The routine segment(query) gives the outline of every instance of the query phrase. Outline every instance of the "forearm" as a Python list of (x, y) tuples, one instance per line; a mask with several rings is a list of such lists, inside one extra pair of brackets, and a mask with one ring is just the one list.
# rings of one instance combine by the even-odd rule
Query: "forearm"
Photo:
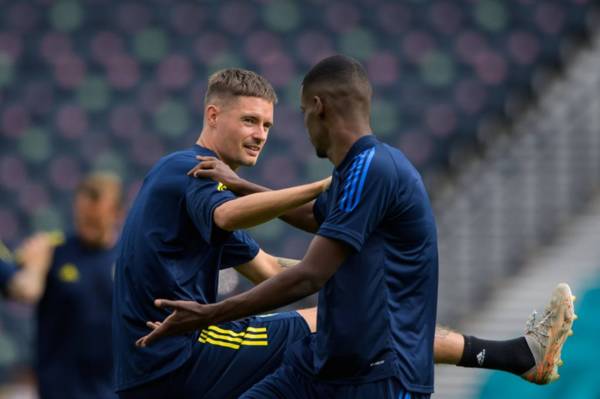
[(294, 259), (275, 257), (261, 250), (253, 260), (245, 264), (237, 266), (236, 270), (255, 285), (257, 285), (268, 279), (273, 277), (280, 273), (286, 268), (300, 263), (300, 261)]
[[(278, 217), (288, 224), (310, 233), (316, 233), (319, 226), (314, 217), (313, 211), (314, 201), (310, 201), (286, 212)], [(244, 196), (257, 193), (267, 192), (272, 190), (268, 188), (240, 178), (239, 181), (232, 186), (232, 191), (240, 196)]]
[(234, 184), (230, 187), (228, 186), (229, 189), (239, 196), (244, 196), (252, 194), (260, 193), (265, 192), (272, 191), (271, 189), (249, 181), (241, 178)]
[(248, 316), (263, 313), (287, 305), (316, 292), (320, 289), (323, 283), (318, 279), (311, 276), (301, 266), (292, 272), (281, 273), (267, 280), (250, 290), (238, 295), (212, 305), (207, 305), (212, 308), (210, 311), (212, 315), (211, 322), (216, 323), (240, 319)]
[(324, 190), (325, 186), (324, 181), (319, 181), (310, 184), (278, 190), (257, 193), (238, 198), (227, 202), (221, 205), (215, 210), (214, 219), (216, 224), (223, 229), (230, 231), (252, 227), (266, 222), (279, 216), (312, 200)]
[(301, 262), (300, 260), (296, 259), (287, 258), (281, 257), (276, 257), (277, 261), (282, 268), (285, 268), (295, 266)]
[(313, 209), (315, 200), (313, 200), (296, 208), (291, 210), (280, 216), (280, 219), (289, 224), (304, 231), (315, 234), (319, 230), (319, 225), (314, 217)]

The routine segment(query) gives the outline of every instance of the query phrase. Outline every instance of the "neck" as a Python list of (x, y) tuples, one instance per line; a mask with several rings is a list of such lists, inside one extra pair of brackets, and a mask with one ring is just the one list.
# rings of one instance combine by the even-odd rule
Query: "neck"
[(336, 167), (340, 165), (350, 150), (354, 143), (364, 136), (371, 134), (372, 129), (368, 123), (356, 124), (345, 126), (340, 126), (331, 130), (331, 143), (329, 150), (327, 152), (327, 157)]
[(106, 232), (98, 241), (90, 242), (84, 240), (81, 235), (79, 238), (80, 242), (86, 247), (93, 249), (108, 249), (113, 247), (116, 243), (117, 239), (117, 235), (115, 231), (111, 230)]
[(219, 159), (225, 163), (234, 171), (238, 169), (239, 165), (233, 163), (228, 161), (227, 158), (223, 156), (215, 144), (214, 135), (207, 131), (208, 130), (203, 129), (198, 138), (196, 144), (212, 151), (216, 154)]
[(209, 133), (206, 132), (206, 130), (202, 130), (197, 140), (196, 139), (196, 144), (203, 147), (208, 149), (218, 154), (217, 150), (214, 146)]

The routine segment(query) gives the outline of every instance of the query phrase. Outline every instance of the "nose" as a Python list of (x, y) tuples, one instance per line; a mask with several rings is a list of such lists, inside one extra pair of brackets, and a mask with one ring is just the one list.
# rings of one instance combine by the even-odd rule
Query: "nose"
[(259, 126), (254, 132), (253, 137), (257, 143), (262, 143), (266, 141), (268, 133), (268, 129), (262, 126)]

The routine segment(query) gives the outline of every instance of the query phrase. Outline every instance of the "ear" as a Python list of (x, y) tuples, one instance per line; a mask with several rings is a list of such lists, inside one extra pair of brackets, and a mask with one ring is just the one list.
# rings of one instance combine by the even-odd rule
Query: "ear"
[(321, 97), (317, 96), (313, 96), (313, 101), (315, 112), (319, 117), (322, 117), (324, 113), (324, 104)]
[(220, 109), (214, 104), (208, 104), (205, 110), (205, 116), (206, 122), (209, 126), (214, 128), (216, 125), (218, 116)]

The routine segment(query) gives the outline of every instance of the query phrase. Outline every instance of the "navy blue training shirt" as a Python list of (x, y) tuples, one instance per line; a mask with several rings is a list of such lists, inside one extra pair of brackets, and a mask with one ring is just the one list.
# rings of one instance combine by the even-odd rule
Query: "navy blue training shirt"
[(212, 151), (196, 145), (189, 149), (171, 154), (161, 159), (149, 172), (130, 210), (122, 232), (115, 276), (115, 292), (113, 306), (113, 332), (117, 390), (123, 390), (151, 381), (180, 367), (190, 357), (192, 346), (196, 340), (198, 333), (164, 338), (145, 348), (135, 348), (135, 341), (151, 331), (144, 323), (149, 320), (162, 320), (170, 314), (166, 311), (156, 308), (153, 304), (154, 299), (161, 298), (196, 301), (202, 303), (214, 303), (217, 295), (219, 269), (248, 262), (257, 255), (259, 247), (246, 233), (239, 231), (231, 233), (222, 230), (213, 223), (213, 211), (219, 205), (236, 197), (215, 180), (191, 178), (185, 174), (198, 163), (196, 155), (216, 156)]
[(38, 379), (40, 395), (41, 399), (116, 399), (113, 387), (113, 372), (111, 346), (111, 313), (114, 263), (116, 256), (116, 249), (94, 249), (87, 247), (74, 235), (69, 235), (63, 243), (55, 248), (52, 263), (48, 272), (44, 293), (37, 307), (37, 350), (35, 367)]
[(343, 382), (365, 382), (397, 375), (406, 389), (414, 392), (429, 393), (433, 391), (433, 346), (436, 318), (438, 271), (438, 260), (435, 222), (427, 194), (419, 174), (400, 151), (380, 142), (372, 134), (361, 138), (353, 145), (343, 161), (334, 171), (330, 188), (316, 199), (314, 210), (315, 217), (320, 225), (318, 235), (341, 241), (354, 250), (319, 293), (317, 332), (294, 346), (290, 356), (292, 364), (304, 372), (321, 379)]

